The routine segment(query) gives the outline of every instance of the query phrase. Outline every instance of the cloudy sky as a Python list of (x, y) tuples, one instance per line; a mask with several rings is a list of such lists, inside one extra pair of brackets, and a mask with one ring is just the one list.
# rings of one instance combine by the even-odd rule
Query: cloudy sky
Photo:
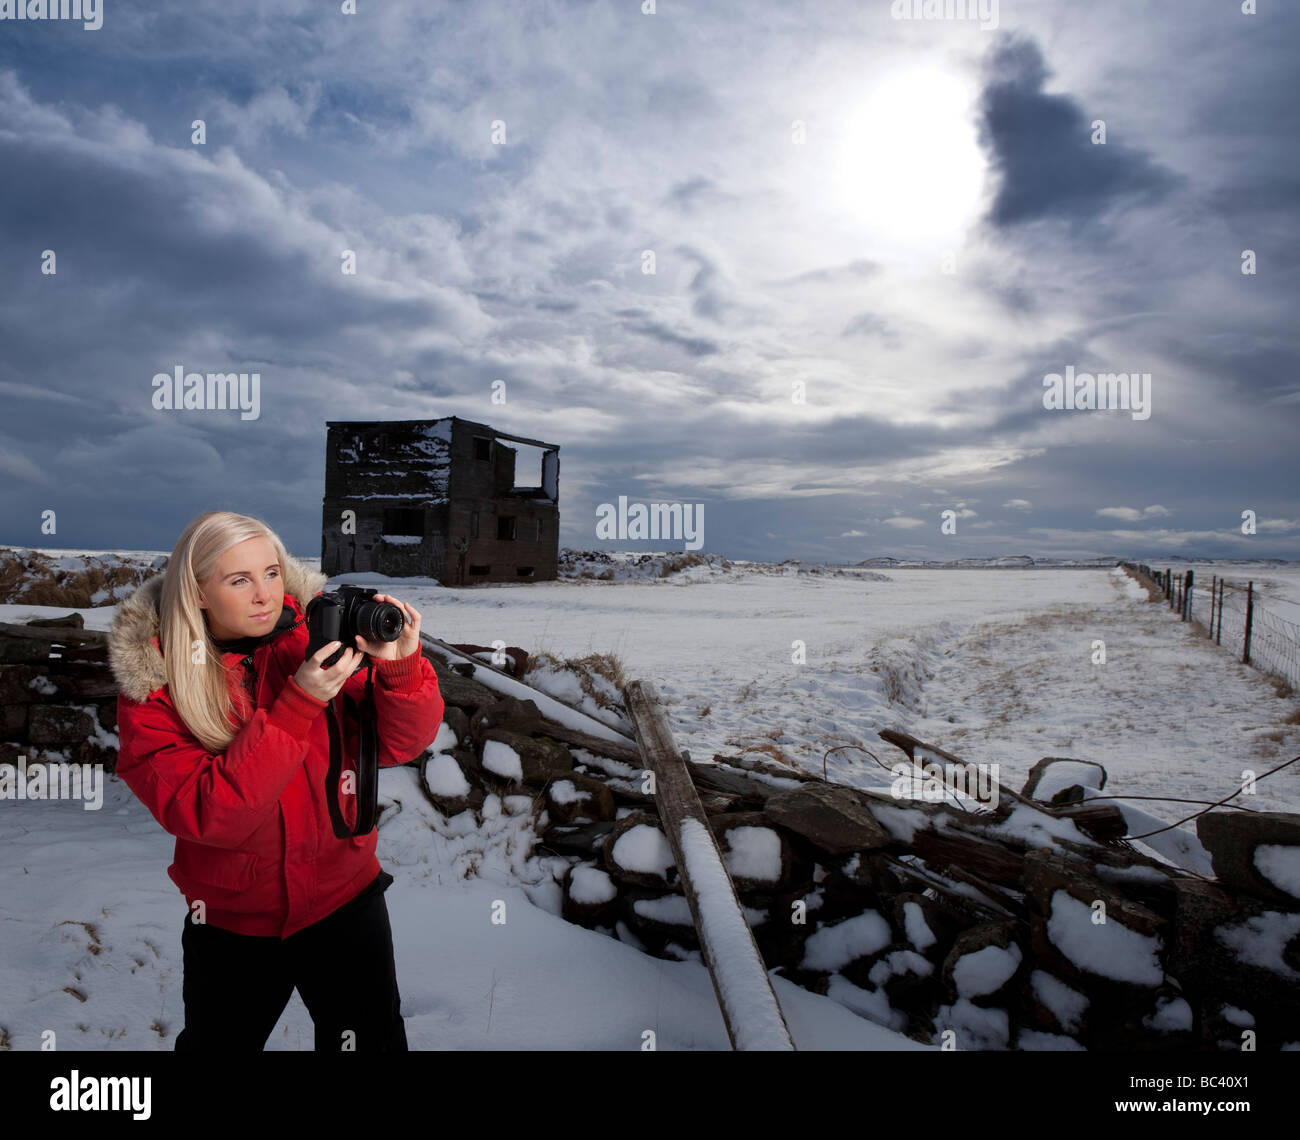
[[(195, 513), (220, 507), (263, 517), (297, 554), (318, 555), (326, 420), (463, 417), (561, 445), (561, 543), (593, 548), (600, 502), (703, 503), (706, 549), (739, 558), (1119, 554), (1300, 558), (1300, 428), (1297, 56), (1300, 6), (1261, 0), (1255, 16), (1224, 0), (1001, 0), (995, 21), (897, 19), (890, 0), (770, 3), (613, 0), (356, 1), (356, 15), (322, 0), (103, 1), (102, 24), (0, 20), (0, 542), (41, 547), (168, 549)], [(260, 412), (155, 409), (153, 375), (184, 371), (260, 373)], [(1044, 375), (1075, 372), (1150, 374), (1150, 412), (1044, 408)], [(342, 273), (342, 250), (356, 251), (356, 274)]]

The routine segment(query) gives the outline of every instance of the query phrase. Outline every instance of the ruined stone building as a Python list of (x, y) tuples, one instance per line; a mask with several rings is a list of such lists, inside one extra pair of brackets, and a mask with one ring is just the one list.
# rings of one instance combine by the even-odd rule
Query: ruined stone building
[[(558, 445), (501, 433), (486, 425), (450, 416), (439, 420), (328, 422), (322, 525), (321, 570), (329, 575), (369, 571), (397, 577), (432, 576), (446, 585), (555, 579), (558, 553)], [(528, 468), (516, 470), (521, 448), (527, 448)]]

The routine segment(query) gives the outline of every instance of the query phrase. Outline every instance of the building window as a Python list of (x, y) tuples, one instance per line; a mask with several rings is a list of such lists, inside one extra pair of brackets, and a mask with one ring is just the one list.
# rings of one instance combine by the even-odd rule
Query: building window
[(471, 513), (471, 524), (470, 529), (471, 537), (478, 537), (479, 533), (479, 513), (475, 511)]
[(424, 512), (417, 508), (397, 508), (385, 507), (382, 513), (383, 533), (387, 535), (403, 535), (424, 536)]
[(486, 565), (471, 565), (469, 568), (469, 575), (484, 576), (489, 575), (490, 571), (489, 567)]
[(534, 568), (530, 566), (526, 567), (516, 567), (516, 573), (518, 577), (525, 578), (533, 577), (534, 573)]
[(500, 540), (514, 540), (516, 537), (516, 518), (513, 516), (499, 516), (497, 538)]
[(491, 449), (492, 439), (485, 437), (474, 437), (474, 457), (476, 460), (487, 461), (491, 461)]

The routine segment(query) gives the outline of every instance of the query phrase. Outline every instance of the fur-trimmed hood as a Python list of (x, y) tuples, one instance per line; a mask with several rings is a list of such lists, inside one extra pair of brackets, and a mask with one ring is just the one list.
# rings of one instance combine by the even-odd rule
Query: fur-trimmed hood
[[(145, 582), (127, 599), (118, 605), (108, 636), (109, 663), (119, 690), (125, 696), (137, 702), (144, 702), (149, 695), (167, 684), (166, 668), (158, 645), (159, 613), (163, 574), (159, 574)], [(329, 576), (309, 569), (291, 555), (286, 554), (286, 563), (281, 567), (285, 596), (291, 596), (303, 610), (308, 601), (323, 589)]]

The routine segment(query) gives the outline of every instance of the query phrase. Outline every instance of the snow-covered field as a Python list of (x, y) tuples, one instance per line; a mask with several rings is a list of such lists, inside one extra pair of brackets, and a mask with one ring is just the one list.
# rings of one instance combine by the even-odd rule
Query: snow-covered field
[[(1015, 788), (1042, 756), (1073, 756), (1106, 764), (1110, 791), (1214, 800), (1238, 785), (1245, 767), (1260, 772), (1300, 752), (1300, 705), (1160, 605), (1149, 604), (1126, 575), (1108, 570), (908, 570), (833, 572), (714, 563), (663, 578), (607, 582), (580, 580), (455, 590), (392, 579), (392, 593), (420, 609), (424, 631), (450, 642), (504, 643), (567, 658), (612, 651), (632, 677), (656, 682), (679, 743), (697, 759), (751, 750), (820, 772), (827, 748), (863, 744), (889, 766), (902, 756), (875, 736), (882, 727), (898, 727), (969, 759), (999, 763), (1002, 782)], [(640, 1049), (650, 1029), (660, 1049), (726, 1049), (728, 1042), (707, 973), (697, 961), (667, 962), (561, 920), (552, 857), (527, 857), (526, 798), (491, 801), (483, 827), (467, 832), (429, 807), (410, 768), (383, 772), (380, 795), (401, 805), (381, 826), (379, 858), (397, 879), (387, 893), (408, 1034), (413, 1049)], [(86, 813), (77, 802), (0, 802), (0, 847), (7, 882), (0, 896), (0, 1030), (14, 1049), (38, 1049), (43, 1029), (57, 1030), (59, 1048), (170, 1049), (182, 1024), (180, 938), (185, 902), (165, 875), (173, 841), (119, 782), (110, 779), (102, 811)], [(852, 995), (815, 996), (773, 975), (773, 985), (799, 1048), (916, 1049), (915, 1043), (850, 1012)], [(1300, 811), (1300, 764), (1260, 784), (1252, 807)], [(831, 754), (826, 771), (842, 782), (877, 786), (890, 778), (858, 749)], [(296, 994), (267, 1046), (274, 1049), (311, 1049), (311, 1020)], [(1143, 809), (1170, 823), (1198, 806), (1144, 800)], [(67, 612), (63, 609), (0, 605), (0, 622)], [(113, 609), (82, 610), (90, 627), (108, 628)], [(565, 698), (567, 674), (549, 674), (545, 682)], [(506, 902), (507, 923), (490, 921), (496, 899)], [(1105, 664), (1094, 663), (1097, 640), (1105, 643)], [(379, 587), (382, 576), (353, 579)]]

